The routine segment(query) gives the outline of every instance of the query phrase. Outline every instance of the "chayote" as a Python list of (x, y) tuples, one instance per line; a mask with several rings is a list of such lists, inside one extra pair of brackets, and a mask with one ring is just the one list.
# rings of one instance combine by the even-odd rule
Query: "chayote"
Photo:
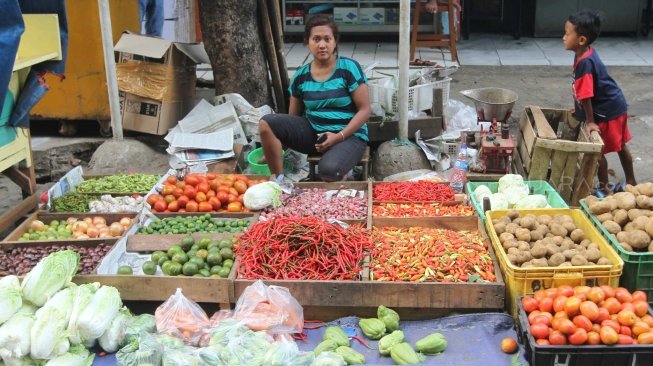
[(440, 353), (444, 351), (447, 346), (447, 342), (445, 337), (440, 333), (433, 333), (417, 341), (415, 344), (416, 349), (421, 352), (427, 355), (432, 355)]
[(399, 322), (400, 318), (397, 312), (392, 309), (386, 307), (382, 305), (380, 305), (377, 310), (377, 317), (385, 324), (387, 332), (391, 332), (399, 329)]
[(403, 342), (393, 346), (390, 351), (391, 351), (390, 355), (394, 362), (399, 365), (404, 365), (417, 364), (422, 362), (425, 358), (424, 356), (415, 352), (409, 343)]
[(350, 347), (344, 346), (340, 346), (334, 351), (338, 354), (343, 357), (343, 358), (348, 365), (361, 364), (365, 364), (365, 357), (360, 353), (356, 351)]
[(365, 319), (359, 319), (359, 326), (362, 330), (365, 335), (366, 336), (371, 339), (379, 339), (385, 335), (386, 331), (386, 327), (383, 321), (377, 318), (369, 318)]
[(327, 327), (323, 336), (323, 340), (329, 339), (335, 342), (339, 346), (349, 346), (349, 339), (342, 329), (336, 325)]
[(388, 356), (390, 355), (390, 351), (392, 347), (404, 341), (404, 333), (400, 330), (396, 330), (392, 332), (392, 333), (381, 338), (378, 343), (378, 348), (381, 355)]

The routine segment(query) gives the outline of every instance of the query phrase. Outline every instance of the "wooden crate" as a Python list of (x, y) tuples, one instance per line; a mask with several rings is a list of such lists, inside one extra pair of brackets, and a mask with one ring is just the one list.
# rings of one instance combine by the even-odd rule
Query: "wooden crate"
[(535, 106), (527, 106), (522, 116), (520, 123), (519, 147), (516, 156), (521, 162), (517, 164), (518, 172), (531, 180), (547, 180), (560, 194), (567, 203), (572, 206), (577, 206), (580, 199), (591, 193), (593, 182), (603, 150), (603, 142), (600, 136), (594, 131), (590, 137), (580, 124), (567, 110), (553, 109), (546, 109)]
[[(5, 238), (2, 242), (14, 242), (22, 244), (27, 243), (54, 243), (71, 241), (70, 239), (50, 240), (41, 240), (19, 241), (22, 235), (28, 231), (32, 222), (36, 220), (39, 220), (47, 224), (54, 220), (63, 221), (65, 222), (67, 218), (72, 217), (83, 219), (89, 217), (94, 217), (98, 216), (106, 219), (108, 225), (118, 221), (122, 218), (127, 217), (132, 220), (132, 227), (135, 223), (136, 213), (107, 213), (81, 213), (77, 214), (59, 213), (50, 213), (42, 211), (37, 211), (28, 218)], [(82, 239), (71, 240), (77, 242), (105, 242), (116, 241), (120, 238), (104, 238)], [(129, 228), (124, 231), (129, 231)]]

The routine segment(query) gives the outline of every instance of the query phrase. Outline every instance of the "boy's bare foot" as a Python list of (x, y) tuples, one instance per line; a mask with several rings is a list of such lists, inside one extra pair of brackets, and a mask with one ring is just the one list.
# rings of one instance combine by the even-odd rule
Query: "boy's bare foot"
[(425, 8), (427, 12), (433, 13), (437, 13), (438, 6), (437, 1), (438, 0), (430, 0), (425, 4)]

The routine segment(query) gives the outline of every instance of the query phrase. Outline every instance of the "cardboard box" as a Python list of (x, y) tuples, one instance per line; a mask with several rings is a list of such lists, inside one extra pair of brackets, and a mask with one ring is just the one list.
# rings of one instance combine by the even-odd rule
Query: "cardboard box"
[(358, 14), (358, 24), (385, 24), (385, 8), (360, 8)]
[(358, 9), (355, 7), (334, 7), (333, 12), (334, 22), (341, 24), (358, 24)]
[(163, 135), (190, 111), (194, 104), (196, 75), (195, 64), (200, 63), (210, 63), (202, 44), (177, 43), (158, 38), (129, 33), (124, 33), (114, 48), (118, 55), (118, 62), (116, 66), (123, 128), (126, 129), (159, 135)]

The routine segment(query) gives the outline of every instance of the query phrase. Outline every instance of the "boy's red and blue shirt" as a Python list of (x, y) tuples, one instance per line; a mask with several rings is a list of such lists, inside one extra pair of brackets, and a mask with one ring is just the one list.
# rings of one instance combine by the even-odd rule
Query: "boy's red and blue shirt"
[(621, 90), (616, 83), (609, 75), (605, 66), (594, 49), (590, 47), (588, 51), (574, 60), (572, 86), (575, 103), (575, 112), (576, 118), (582, 121), (586, 120), (585, 112), (579, 101), (589, 98), (591, 99), (595, 122), (606, 122), (614, 119), (627, 112), (627, 102)]

